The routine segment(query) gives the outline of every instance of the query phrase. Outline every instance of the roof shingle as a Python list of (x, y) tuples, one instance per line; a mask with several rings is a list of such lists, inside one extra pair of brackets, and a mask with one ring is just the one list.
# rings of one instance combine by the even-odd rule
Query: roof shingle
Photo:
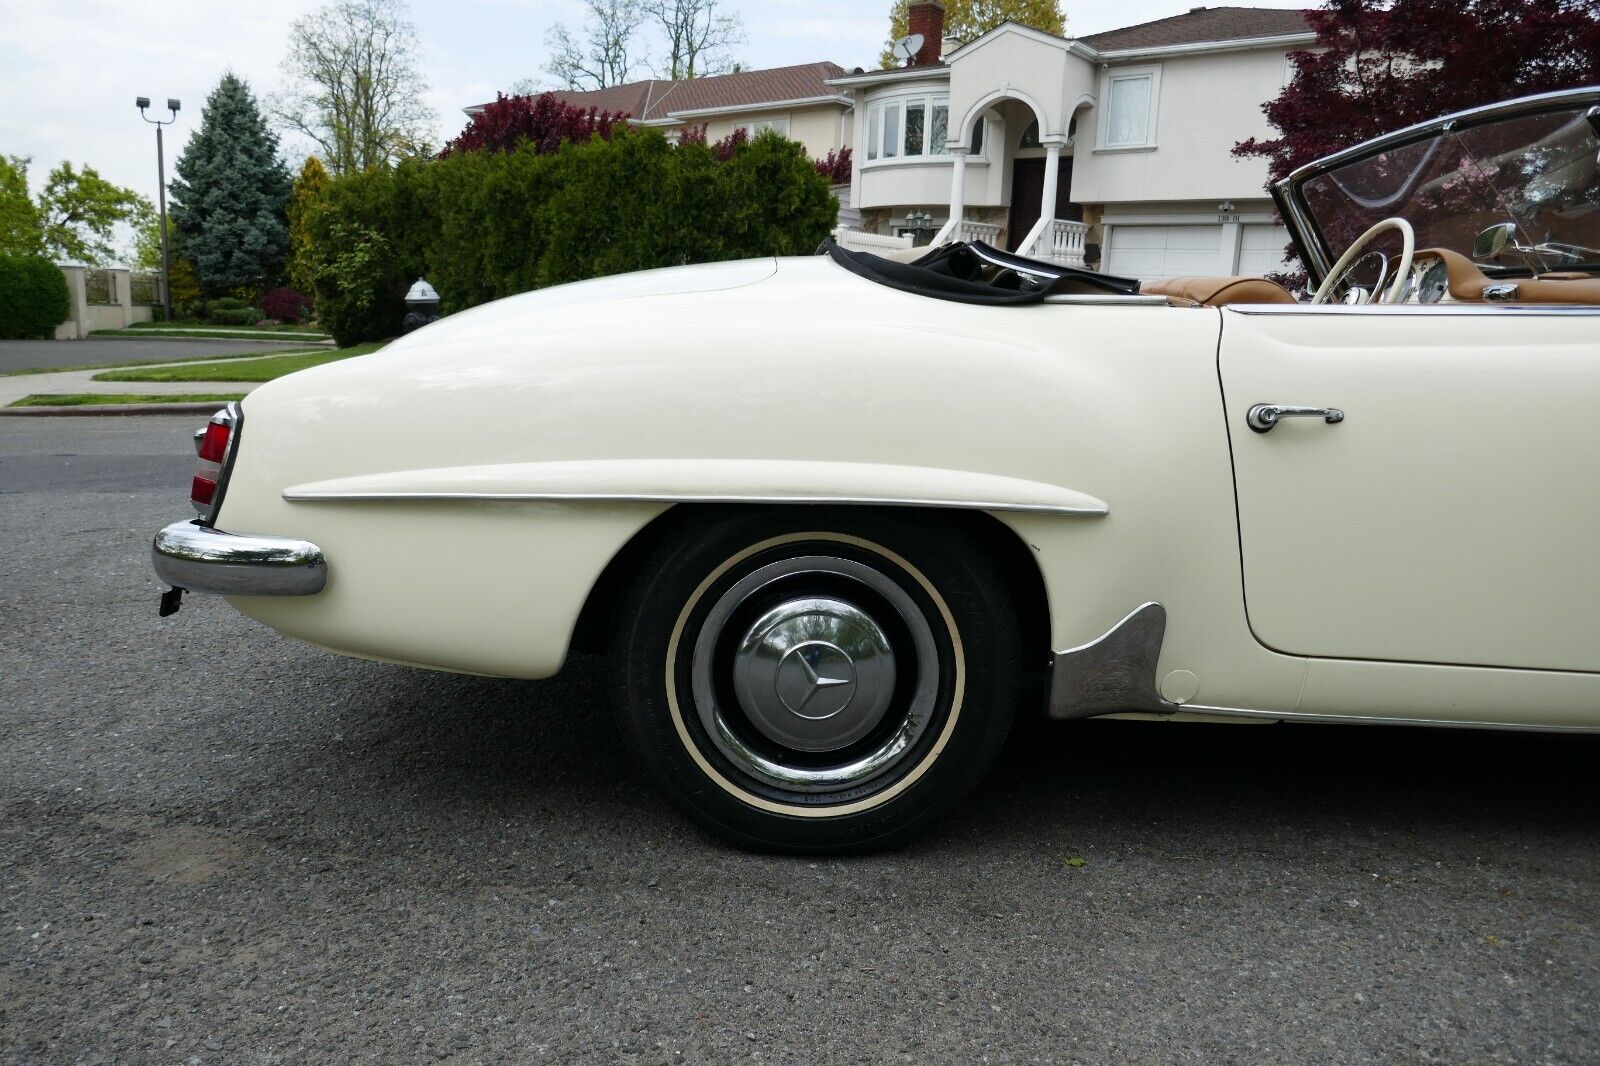
[(1310, 32), (1305, 10), (1234, 7), (1197, 7), (1184, 14), (1079, 38), (1083, 43), (1103, 52), (1277, 36)]
[(839, 95), (839, 90), (827, 84), (827, 79), (842, 76), (845, 69), (830, 61), (677, 81), (654, 79), (589, 91), (556, 91), (552, 95), (574, 106), (626, 113), (637, 121), (661, 119), (678, 112), (754, 106), (768, 103)]

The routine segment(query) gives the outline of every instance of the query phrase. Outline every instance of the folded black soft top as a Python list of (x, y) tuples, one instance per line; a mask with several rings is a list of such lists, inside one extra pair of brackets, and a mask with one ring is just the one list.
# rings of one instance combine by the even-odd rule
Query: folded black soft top
[[(869, 253), (844, 249), (830, 238), (821, 249), (843, 267), (867, 279), (903, 291), (932, 298), (972, 304), (1003, 306), (1038, 303), (1054, 293), (1091, 291), (1117, 295), (1137, 295), (1140, 282), (1014, 255), (980, 242), (964, 242), (940, 247), (912, 263), (901, 263)], [(980, 280), (984, 268), (1000, 268), (994, 280)]]

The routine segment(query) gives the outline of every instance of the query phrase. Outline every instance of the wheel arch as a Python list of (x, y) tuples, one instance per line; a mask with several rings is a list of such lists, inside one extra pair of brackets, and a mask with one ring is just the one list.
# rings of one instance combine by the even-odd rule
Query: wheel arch
[[(1044, 578), (1034, 554), (1016, 531), (985, 511), (938, 508), (877, 506), (867, 509), (900, 514), (915, 513), (932, 527), (961, 528), (983, 544), (1004, 574), (1017, 607), (1021, 636), (1024, 674), (1046, 674), (1051, 659), (1051, 628), (1048, 595)], [(617, 614), (638, 561), (648, 554), (663, 538), (673, 536), (694, 523), (716, 521), (720, 516), (757, 510), (776, 510), (783, 507), (810, 509), (813, 505), (686, 503), (672, 506), (641, 528), (612, 558), (593, 585), (577, 620), (571, 644), (574, 649), (595, 654), (605, 652), (617, 630)]]

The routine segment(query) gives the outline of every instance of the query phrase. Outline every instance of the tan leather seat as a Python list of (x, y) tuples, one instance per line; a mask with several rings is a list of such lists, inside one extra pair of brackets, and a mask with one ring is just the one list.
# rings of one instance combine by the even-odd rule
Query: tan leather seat
[(1141, 293), (1164, 296), (1205, 306), (1218, 307), (1234, 304), (1291, 304), (1296, 302), (1292, 294), (1281, 285), (1260, 277), (1238, 276), (1234, 277), (1183, 277), (1141, 282)]

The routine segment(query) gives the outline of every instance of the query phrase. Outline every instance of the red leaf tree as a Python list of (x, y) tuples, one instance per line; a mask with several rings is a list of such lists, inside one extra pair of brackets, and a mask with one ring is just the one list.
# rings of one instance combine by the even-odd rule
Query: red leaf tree
[(1600, 83), (1600, 0), (1330, 0), (1320, 9), (1306, 12), (1317, 39), (1311, 49), (1290, 54), (1296, 74), (1280, 95), (1262, 107), (1279, 136), (1246, 140), (1233, 147), (1234, 156), (1266, 158), (1271, 181), (1277, 181), (1298, 167), (1343, 148), (1454, 111), (1535, 93)]
[(1304, 164), (1342, 148), (1450, 112), (1521, 96), (1600, 82), (1600, 0), (1333, 0), (1306, 15), (1319, 38), (1311, 50), (1292, 53), (1296, 74), (1281, 94), (1262, 108), (1280, 136), (1242, 141), (1232, 150), (1236, 156), (1266, 158), (1274, 182)]
[(525, 143), (532, 144), (539, 154), (554, 153), (565, 142), (584, 142), (597, 135), (606, 140), (611, 139), (615, 127), (626, 120), (627, 114), (575, 107), (548, 93), (537, 96), (500, 96), (474, 116), (459, 135), (445, 145), (440, 158), (455, 152), (487, 151), (506, 152), (516, 150)]

